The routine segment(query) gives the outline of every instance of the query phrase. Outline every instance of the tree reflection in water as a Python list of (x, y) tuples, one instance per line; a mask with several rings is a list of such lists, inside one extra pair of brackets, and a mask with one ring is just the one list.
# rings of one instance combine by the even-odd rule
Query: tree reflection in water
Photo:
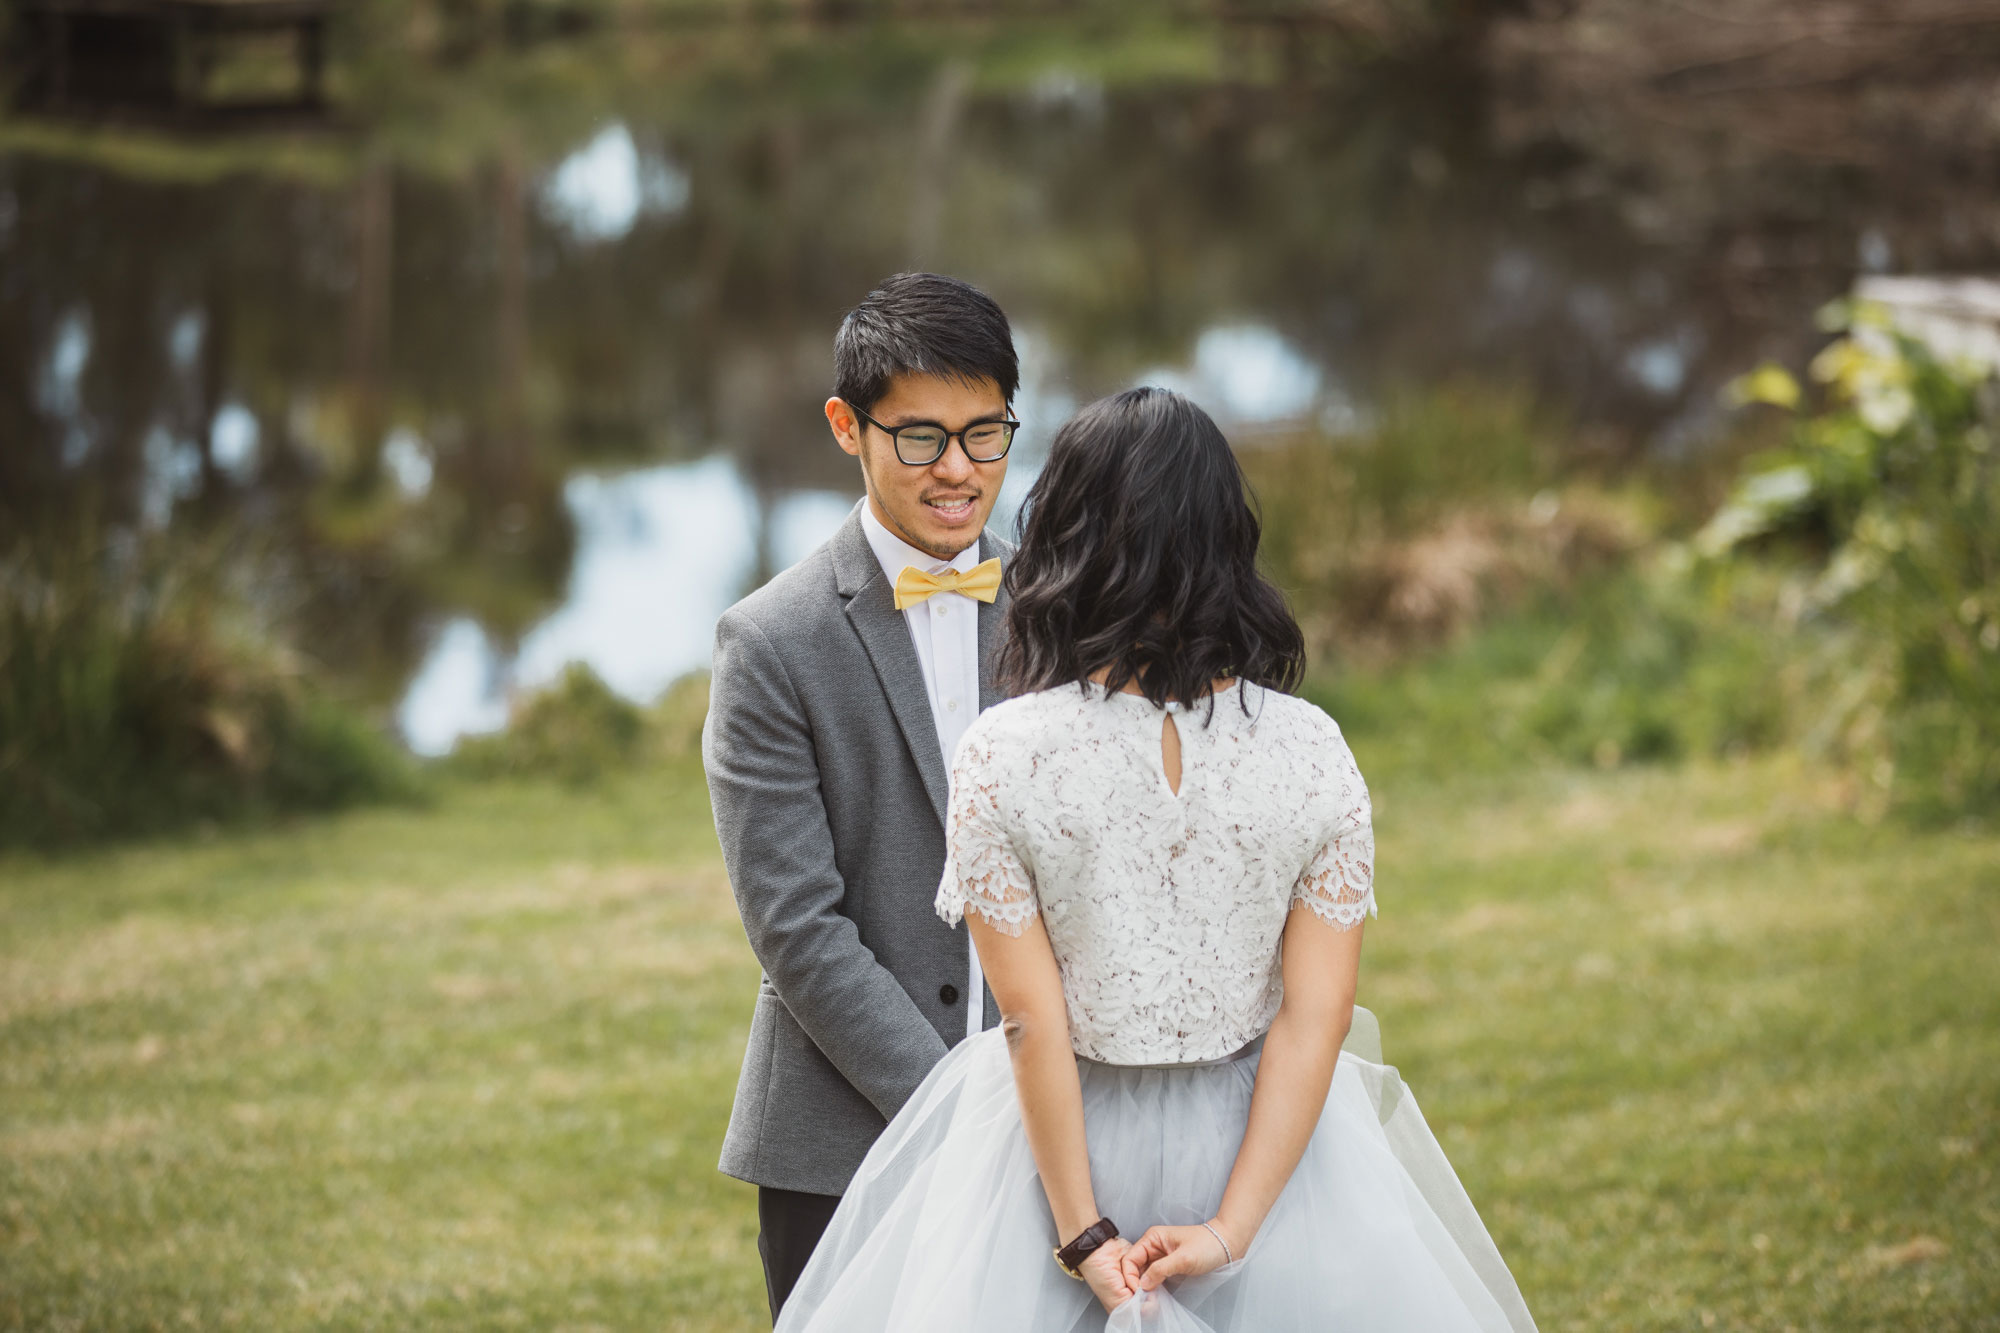
[(1761, 357), (1802, 354), (1813, 310), (1867, 264), (1990, 265), (2000, 239), (1963, 223), (1962, 146), (1925, 143), (1873, 160), (1768, 142), (1663, 131), (1655, 103), (1610, 100), (1588, 124), (1532, 73), (1576, 68), (1565, 47), (1449, 30), (1409, 44), (1334, 42), (1306, 30), (1194, 19), (1145, 23), (1143, 34), (1039, 19), (632, 31), (458, 56), (378, 39), (334, 62), (335, 131), (214, 141), (16, 121), (0, 142), (0, 524), (44, 534), (89, 511), (114, 526), (249, 527), (310, 653), (375, 701), (403, 697), (431, 645), (464, 656), (467, 625), (524, 679), (552, 674), (563, 652), (581, 652), (635, 693), (702, 659), (714, 611), (788, 561), (857, 493), (855, 473), (818, 424), (838, 315), (884, 274), (921, 263), (980, 281), (1009, 308), (1037, 362), (1020, 473), (1070, 405), (1145, 376), (1178, 375), (1220, 411), (1352, 425), (1386, 389), (1468, 375), (1526, 383), (1614, 451), (1683, 448), (1702, 437), (1720, 381)]

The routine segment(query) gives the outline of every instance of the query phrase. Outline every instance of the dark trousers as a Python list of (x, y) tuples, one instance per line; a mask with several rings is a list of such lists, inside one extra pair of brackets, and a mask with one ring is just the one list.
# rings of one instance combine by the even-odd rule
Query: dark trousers
[(759, 1250), (765, 1271), (767, 1295), (774, 1323), (831, 1219), (840, 1197), (758, 1186)]

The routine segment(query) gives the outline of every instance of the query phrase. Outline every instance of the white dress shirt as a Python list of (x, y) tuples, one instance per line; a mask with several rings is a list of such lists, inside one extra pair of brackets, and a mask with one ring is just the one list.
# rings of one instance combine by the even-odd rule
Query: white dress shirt
[[(902, 610), (918, 656), (946, 772), (950, 773), (957, 744), (979, 709), (978, 601), (960, 592), (941, 592)], [(978, 539), (947, 563), (909, 545), (882, 525), (865, 496), (859, 506), (865, 536), (892, 587), (904, 567), (911, 566), (936, 575), (948, 568), (963, 572), (980, 562)], [(969, 973), (966, 989), (966, 1035), (976, 1035), (983, 1027), (983, 976), (978, 957), (968, 938)]]

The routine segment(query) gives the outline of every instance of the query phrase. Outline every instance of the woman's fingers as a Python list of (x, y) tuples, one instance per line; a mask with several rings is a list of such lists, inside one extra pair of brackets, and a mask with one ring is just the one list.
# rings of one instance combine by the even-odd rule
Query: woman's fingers
[(1129, 1286), (1136, 1290), (1140, 1276), (1156, 1253), (1155, 1242), (1160, 1228), (1156, 1227), (1150, 1229), (1123, 1251), (1120, 1257), (1121, 1272)]
[(1147, 1291), (1155, 1289), (1168, 1278), (1182, 1275), (1192, 1267), (1183, 1232), (1180, 1228), (1157, 1228), (1147, 1234), (1154, 1239), (1147, 1265), (1140, 1276), (1138, 1290)]
[(1139, 1279), (1138, 1289), (1142, 1291), (1154, 1290), (1170, 1277), (1180, 1276), (1187, 1266), (1184, 1252), (1176, 1249), (1150, 1263)]
[(1121, 1261), (1121, 1273), (1128, 1286), (1135, 1291), (1139, 1289), (1140, 1280), (1152, 1256), (1136, 1246), (1126, 1252)]
[(1136, 1246), (1126, 1252), (1121, 1261), (1121, 1270), (1128, 1285), (1136, 1290), (1141, 1277), (1153, 1257), (1146, 1251)]
[(1132, 1291), (1141, 1292), (1154, 1290), (1170, 1278), (1208, 1272), (1221, 1265), (1225, 1257), (1218, 1240), (1204, 1227), (1181, 1227), (1153, 1226), (1119, 1256), (1121, 1276)]
[(1139, 1271), (1134, 1282), (1135, 1290), (1152, 1291), (1169, 1278), (1205, 1273), (1221, 1265), (1225, 1258), (1218, 1242), (1204, 1227), (1156, 1227), (1149, 1231), (1133, 1251)]

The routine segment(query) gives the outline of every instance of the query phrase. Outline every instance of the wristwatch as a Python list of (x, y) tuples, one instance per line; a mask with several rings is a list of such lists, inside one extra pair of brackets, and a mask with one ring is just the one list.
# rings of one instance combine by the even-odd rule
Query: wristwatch
[(1080, 1263), (1097, 1249), (1120, 1234), (1116, 1224), (1108, 1217), (1101, 1218), (1068, 1243), (1053, 1251), (1057, 1264), (1072, 1278), (1084, 1280), (1079, 1268)]

